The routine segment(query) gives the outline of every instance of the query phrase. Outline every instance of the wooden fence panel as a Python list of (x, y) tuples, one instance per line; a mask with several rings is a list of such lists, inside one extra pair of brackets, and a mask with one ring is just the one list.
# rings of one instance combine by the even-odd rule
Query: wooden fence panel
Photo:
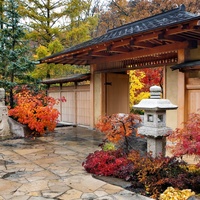
[[(59, 99), (60, 97), (60, 93), (59, 92), (55, 92), (51, 91), (52, 92), (48, 92), (48, 96), (53, 97), (55, 99)], [(58, 110), (60, 113), (61, 111), (61, 104), (60, 103), (54, 106), (54, 108)], [(61, 116), (60, 114), (58, 120), (61, 121)]]
[(62, 102), (61, 117), (62, 115), (62, 122), (72, 123), (76, 123), (75, 110), (75, 95), (74, 91), (64, 91), (66, 92), (62, 92), (62, 96), (64, 96), (65, 97), (67, 101), (66, 102)]
[(88, 125), (89, 125), (90, 121), (90, 91), (77, 91), (77, 124)]
[(187, 114), (194, 113), (192, 112), (197, 112), (200, 108), (200, 78), (191, 78), (187, 80), (188, 84), (186, 85), (187, 93), (187, 103), (188, 101), (187, 106), (188, 106), (187, 110)]
[(63, 87), (61, 90), (60, 87), (53, 87), (49, 89), (48, 94), (50, 96), (54, 98), (60, 98), (64, 96), (65, 97), (67, 101), (65, 102), (61, 102), (57, 105), (55, 105), (55, 108), (58, 109), (61, 114), (58, 120), (65, 123), (70, 123), (74, 124), (81, 125), (89, 126), (90, 120), (90, 89), (89, 85), (85, 85), (81, 86), (77, 86), (77, 88), (73, 87)]
[(197, 112), (198, 109), (200, 109), (200, 90), (189, 90), (188, 93), (188, 114), (195, 112)]

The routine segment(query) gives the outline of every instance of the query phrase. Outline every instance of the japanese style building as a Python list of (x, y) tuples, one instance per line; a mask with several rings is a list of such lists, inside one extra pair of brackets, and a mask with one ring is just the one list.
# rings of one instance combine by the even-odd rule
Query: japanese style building
[[(55, 97), (60, 96), (66, 96), (68, 104), (73, 105), (74, 112), (64, 105), (59, 108), (62, 114), (66, 115), (66, 119), (62, 118), (61, 121), (71, 122), (78, 124), (87, 125), (93, 127), (98, 117), (101, 115), (116, 113), (129, 113), (129, 76), (127, 72), (130, 70), (145, 68), (150, 68), (164, 66), (164, 98), (168, 99), (174, 104), (178, 105), (178, 109), (167, 113), (167, 125), (173, 128), (179, 127), (182, 122), (186, 120), (189, 113), (197, 111), (200, 107), (200, 16), (185, 11), (185, 6), (181, 5), (180, 7), (166, 12), (121, 26), (108, 31), (107, 33), (99, 37), (85, 42), (44, 58), (40, 60), (40, 63), (47, 63), (79, 65), (90, 65), (90, 74), (77, 76), (73, 79), (67, 78), (63, 79), (45, 80), (42, 82), (49, 85), (56, 83), (61, 83), (59, 88), (49, 88), (49, 94)], [(90, 80), (90, 85), (80, 88), (77, 83), (71, 91), (74, 91), (73, 96), (67, 96), (69, 91), (66, 87), (62, 87), (62, 83), (71, 81), (76, 82), (84, 80)], [(79, 118), (84, 115), (88, 122), (79, 122)], [(79, 101), (82, 97), (84, 101)], [(87, 92), (83, 96), (83, 92)]]

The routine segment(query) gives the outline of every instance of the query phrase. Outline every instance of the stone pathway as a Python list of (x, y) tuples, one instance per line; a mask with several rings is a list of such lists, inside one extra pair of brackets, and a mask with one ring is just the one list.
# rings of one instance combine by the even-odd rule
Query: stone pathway
[(0, 200), (46, 200), (44, 199), (73, 200), (141, 200), (150, 199), (125, 190), (122, 188), (94, 178), (83, 169), (82, 163), (88, 154), (98, 149), (98, 145), (101, 141), (102, 135), (86, 128), (76, 127), (67, 127), (63, 128), (57, 128), (54, 133), (33, 140), (29, 139), (17, 139), (1, 141), (0, 144)]

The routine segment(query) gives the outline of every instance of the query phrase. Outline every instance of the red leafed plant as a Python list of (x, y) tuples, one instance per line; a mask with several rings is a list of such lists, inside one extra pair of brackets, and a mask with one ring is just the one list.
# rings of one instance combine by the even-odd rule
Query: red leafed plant
[(95, 151), (94, 153), (90, 153), (87, 157), (85, 162), (82, 164), (87, 172), (90, 173), (102, 176), (112, 176), (126, 179), (126, 180), (130, 178), (129, 176), (130, 176), (132, 169), (132, 162), (127, 159), (127, 155), (122, 151), (120, 150), (110, 151), (106, 151), (100, 150), (102, 151)]
[(97, 130), (101, 131), (102, 132), (106, 135), (106, 139), (112, 142), (117, 143), (122, 140), (125, 140), (125, 144), (126, 148), (125, 151), (128, 152), (128, 146), (129, 146), (128, 142), (128, 138), (135, 130), (136, 135), (140, 135), (137, 132), (137, 128), (139, 125), (141, 121), (141, 119), (139, 115), (131, 114), (124, 114), (120, 113), (118, 114), (114, 114), (106, 116), (101, 116), (96, 125)]
[(190, 113), (188, 120), (184, 123), (184, 127), (182, 128), (177, 128), (172, 134), (168, 136), (169, 141), (173, 142), (172, 143), (172, 145), (167, 146), (171, 149), (172, 153), (176, 156), (189, 155), (195, 155), (199, 157), (200, 155), (200, 113), (192, 113), (191, 115)]
[(27, 89), (28, 88), (23, 88), (21, 91), (15, 94), (14, 98), (16, 105), (13, 109), (9, 109), (9, 116), (13, 117), (15, 119), (19, 122), (23, 124), (28, 125), (29, 128), (37, 133), (41, 134), (45, 133), (46, 130), (53, 131), (56, 126), (57, 121), (59, 114), (60, 114), (58, 110), (54, 108), (54, 104), (55, 105), (61, 101), (67, 101), (63, 98), (59, 100), (57, 100), (51, 97), (47, 97), (44, 92), (36, 93), (34, 92)]

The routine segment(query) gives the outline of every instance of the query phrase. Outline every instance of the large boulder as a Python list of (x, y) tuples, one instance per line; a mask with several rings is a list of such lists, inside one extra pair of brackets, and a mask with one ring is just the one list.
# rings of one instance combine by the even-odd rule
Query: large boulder
[(19, 138), (23, 137), (22, 138), (26, 136), (26, 135), (30, 135), (32, 131), (29, 129), (27, 125), (24, 125), (18, 122), (10, 117), (9, 116), (8, 121), (10, 128), (10, 132), (12, 133), (13, 137), (21, 137)]

